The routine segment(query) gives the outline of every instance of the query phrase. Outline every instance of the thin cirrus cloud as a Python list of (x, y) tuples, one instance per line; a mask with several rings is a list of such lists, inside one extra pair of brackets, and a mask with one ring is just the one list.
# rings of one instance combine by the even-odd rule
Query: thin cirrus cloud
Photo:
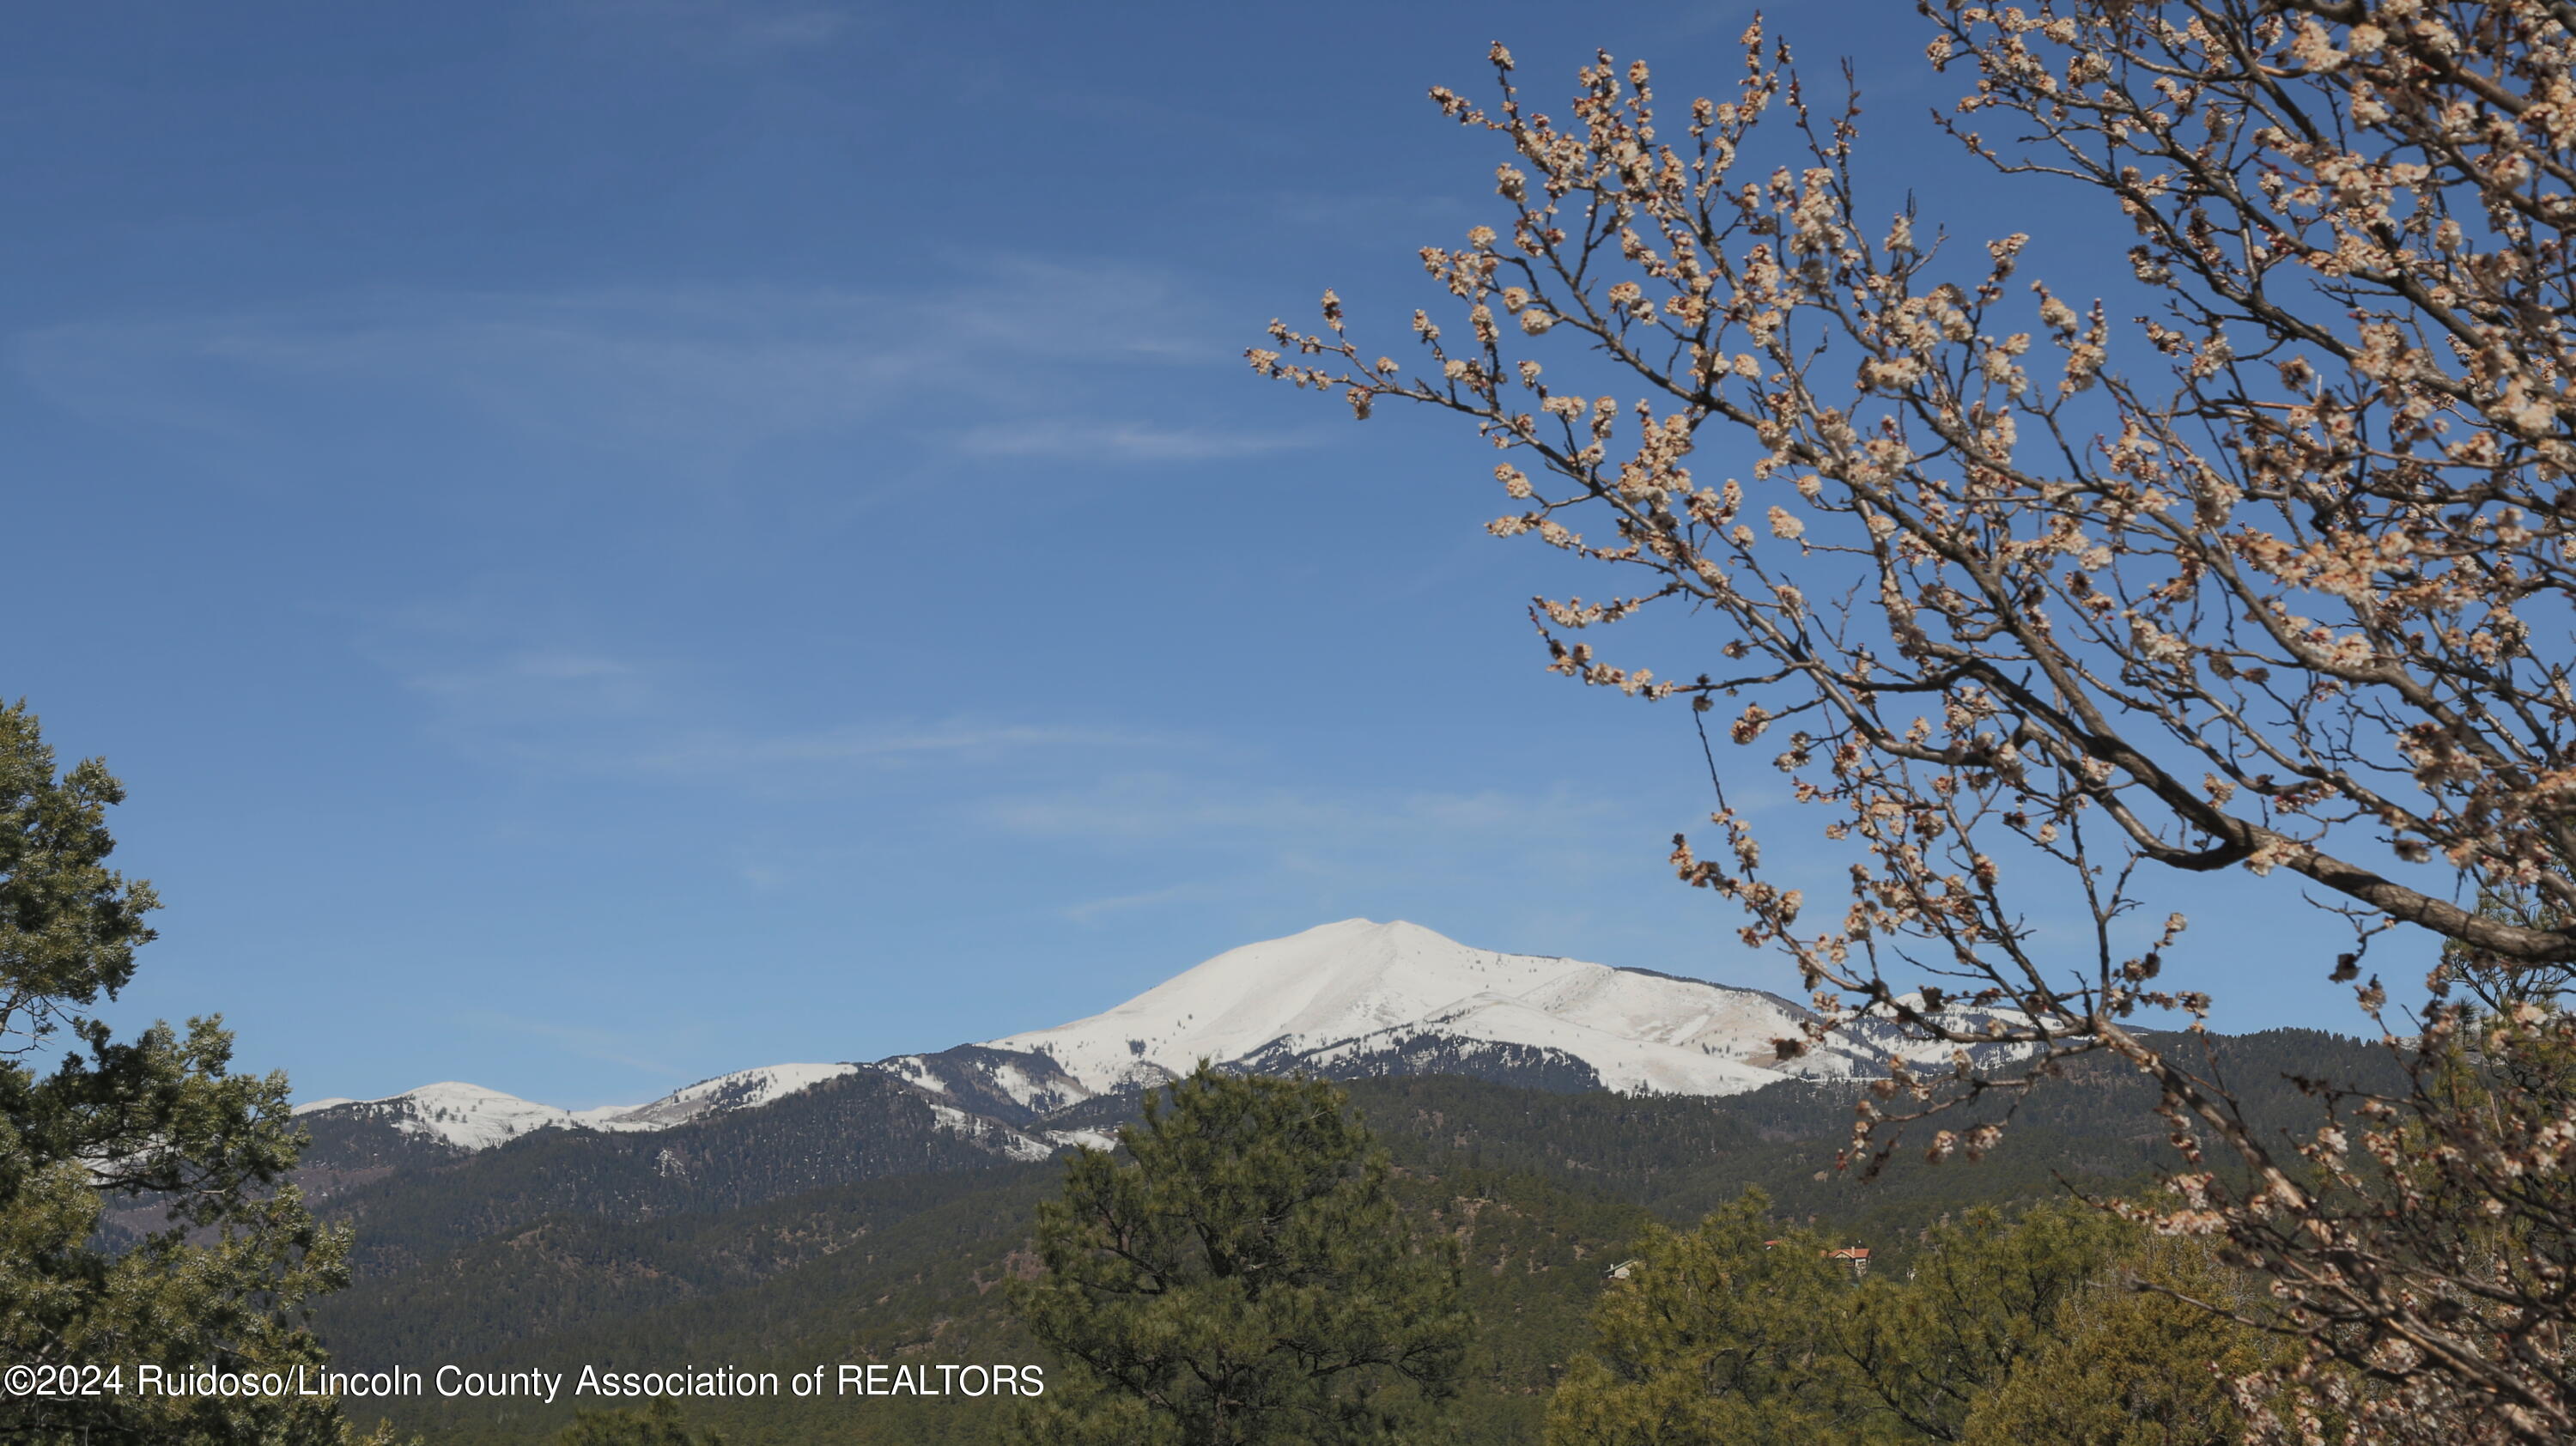
[(1657, 883), (1651, 866), (1669, 847), (1670, 825), (1659, 825), (1651, 808), (1559, 788), (1527, 793), (1373, 788), (1364, 784), (1286, 787), (1245, 779), (1231, 759), (1222, 767), (1115, 773), (1086, 785), (1019, 794), (991, 791), (966, 816), (984, 829), (1039, 851), (1077, 847), (1085, 858), (1120, 860), (1108, 878), (1149, 868), (1167, 882), (1146, 890), (1111, 890), (1058, 903), (1054, 914), (1078, 926), (1179, 908), (1243, 912), (1247, 928), (1276, 926), (1285, 900), (1320, 919), (1376, 910), (1425, 911), (1454, 907), (1470, 918), (1491, 914), (1500, 889), (1514, 918), (1573, 907), (1605, 908)]
[(764, 3), (760, 0), (558, 0), (557, 14), (595, 40), (654, 43), (691, 56), (733, 61), (749, 61), (825, 47), (853, 32), (858, 18), (852, 11), (816, 5)]
[(982, 817), (1000, 831), (1033, 838), (1062, 838), (1154, 844), (1194, 838), (1305, 846), (1364, 839), (1367, 852), (1413, 850), (1427, 838), (1501, 843), (1540, 839), (1572, 844), (1631, 818), (1619, 804), (1561, 788), (1537, 793), (1338, 790), (1260, 786), (1224, 776), (1143, 770), (1106, 776), (1088, 785), (990, 800), (982, 809)]
[[(78, 415), (231, 440), (311, 440), (313, 415), (448, 424), (465, 419), (523, 439), (681, 465), (730, 465), (771, 442), (893, 423), (925, 450), (988, 456), (1082, 455), (1131, 462), (1207, 460), (1294, 445), (1287, 433), (1169, 425), (1135, 414), (1134, 369), (1217, 368), (1232, 358), (1202, 304), (1176, 279), (1132, 268), (1001, 257), (978, 267), (972, 280), (898, 294), (827, 288), (689, 286), (526, 294), (403, 292), (210, 315), (78, 321), (35, 329), (13, 338), (8, 356), (20, 380), (41, 398)], [(369, 425), (343, 428), (348, 442), (377, 445)], [(1089, 404), (1094, 416), (1067, 422), (1065, 409)]]
[(1147, 730), (1004, 723), (962, 718), (938, 723), (882, 724), (774, 734), (715, 732), (676, 737), (616, 760), (620, 768), (685, 776), (730, 776), (776, 769), (807, 770), (817, 766), (895, 765), (914, 760), (984, 763), (1010, 755), (1075, 751), (1169, 749), (1185, 742), (1169, 734)]
[(863, 419), (885, 403), (884, 390), (922, 379), (921, 362), (878, 340), (889, 329), (866, 302), (841, 297), (625, 293), (545, 296), (404, 296), (211, 316), (72, 323), (24, 334), (12, 349), (18, 371), (40, 395), (72, 411), (107, 419), (249, 434), (269, 415), (323, 394), (363, 406), (461, 413), (542, 437), (580, 438), (616, 449), (652, 450), (683, 442), (721, 453), (783, 434), (828, 429)]
[(910, 770), (986, 770), (1017, 759), (1035, 763), (1068, 756), (1186, 749), (1189, 741), (1164, 732), (1106, 726), (1070, 726), (968, 717), (937, 720), (899, 719), (807, 729), (691, 726), (659, 708), (621, 708), (581, 718), (558, 711), (542, 719), (523, 713), (507, 720), (493, 713), (450, 719), (433, 731), (468, 756), (510, 760), (551, 771), (633, 776), (721, 786), (791, 783), (803, 789), (836, 778), (851, 781)]
[(894, 717), (808, 728), (765, 728), (749, 723), (709, 725), (709, 711), (755, 712), (684, 662), (614, 654), (597, 648), (563, 645), (479, 645), (454, 635), (503, 625), (489, 603), (414, 610), (371, 640), (365, 649), (401, 688), (429, 705), (428, 736), (467, 757), (549, 770), (723, 784), (792, 780), (807, 785), (838, 775), (853, 778), (912, 767), (987, 767), (1016, 758), (1190, 750), (1191, 740), (1166, 731), (1096, 723), (1037, 722), (976, 716)]
[(1188, 883), (1150, 890), (1093, 899), (1062, 908), (1057, 912), (1070, 922), (1088, 924), (1107, 916), (1205, 899), (1215, 891), (1209, 884)]
[(672, 1066), (667, 1054), (656, 1048), (668, 1042), (647, 1039), (627, 1032), (533, 1020), (497, 1010), (478, 1009), (461, 1012), (455, 1019), (472, 1030), (543, 1040), (577, 1057), (617, 1065), (648, 1077), (688, 1082), (690, 1072)]
[(621, 776), (729, 789), (776, 790), (804, 794), (828, 785), (854, 786), (911, 774), (985, 781), (1004, 766), (1053, 769), (1068, 759), (1171, 751), (1189, 747), (1189, 741), (1160, 732), (1102, 727), (1068, 727), (963, 718), (932, 721), (905, 720), (805, 730), (681, 729), (648, 719), (622, 728), (493, 729), (469, 736), (450, 728), (437, 734), (463, 756), (489, 763), (513, 764), (553, 775)]
[(974, 428), (959, 438), (959, 449), (971, 455), (998, 457), (1096, 458), (1149, 462), (1177, 462), (1217, 460), (1270, 453), (1311, 444), (1318, 439), (1310, 434), (1189, 428), (1165, 428), (1132, 424), (1099, 424), (1033, 420), (1026, 422)]
[(427, 699), (451, 720), (476, 728), (566, 720), (628, 717), (651, 710), (660, 693), (648, 667), (595, 653), (540, 648), (519, 650), (484, 660), (425, 667), (410, 672), (400, 680), (404, 688)]

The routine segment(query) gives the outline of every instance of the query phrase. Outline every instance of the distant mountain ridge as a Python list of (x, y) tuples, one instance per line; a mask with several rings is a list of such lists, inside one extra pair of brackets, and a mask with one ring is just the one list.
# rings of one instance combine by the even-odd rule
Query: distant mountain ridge
[(748, 1069), (702, 1081), (643, 1105), (602, 1107), (575, 1111), (529, 1101), (480, 1086), (453, 1081), (436, 1083), (377, 1100), (323, 1099), (295, 1106), (299, 1117), (326, 1113), (335, 1120), (380, 1122), (403, 1134), (425, 1138), (464, 1150), (485, 1149), (539, 1129), (560, 1128), (615, 1132), (664, 1129), (709, 1114), (754, 1108), (864, 1067), (848, 1063), (796, 1063)]
[[(2117, 1193), (2171, 1157), (2152, 1084), (2112, 1056), (2076, 1060), (2034, 1096), (1968, 1101), (1952, 1126), (2011, 1116), (2005, 1152), (1971, 1172), (1901, 1155), (1878, 1182), (1825, 1168), (1889, 1050), (1948, 1056), (1872, 1020), (1784, 1068), (1770, 1045), (1809, 1017), (1780, 997), (1636, 970), (1475, 950), (1411, 925), (1347, 921), (1222, 954), (1110, 1011), (1048, 1029), (873, 1062), (769, 1066), (702, 1081), (647, 1104), (570, 1112), (451, 1082), (376, 1101), (315, 1101), (301, 1113), (312, 1137), (294, 1177), (324, 1222), (351, 1230), (353, 1288), (322, 1303), (316, 1322), (338, 1361), (365, 1369), (435, 1358), (498, 1371), (584, 1360), (1022, 1360), (1031, 1350), (994, 1287), (1027, 1269), (1032, 1212), (1060, 1183), (1067, 1146), (1106, 1147), (1139, 1113), (1138, 1089), (1209, 1058), (1234, 1071), (1304, 1070), (1348, 1081), (1349, 1098), (1394, 1152), (1396, 1182), (1429, 1227), (1456, 1233), (1500, 1372), (1478, 1388), (1522, 1425), (1478, 1440), (1534, 1440), (1536, 1402), (1581, 1338), (1607, 1265), (1651, 1216), (1685, 1223), (1757, 1183), (1789, 1214), (1844, 1219), (1857, 1239), (1901, 1244), (1938, 1212), (2082, 1186)], [(2383, 1089), (2398, 1066), (2381, 1047), (2312, 1032), (2189, 1039), (2248, 1092), (2248, 1119), (2267, 1132), (2312, 1122), (2303, 1080), (2334, 1078)], [(566, 1423), (516, 1402), (426, 1401), (395, 1405), (399, 1424), (463, 1446), (533, 1446)], [(855, 1439), (847, 1413), (792, 1418), (792, 1402), (739, 1402), (742, 1414), (702, 1421), (751, 1440)], [(955, 1416), (903, 1426), (872, 1413), (863, 1439), (888, 1446), (958, 1442)], [(126, 1244), (168, 1227), (161, 1201), (143, 1198), (112, 1208), (100, 1231)]]
[(1185, 1073), (1203, 1059), (1233, 1071), (1349, 1079), (1451, 1074), (1543, 1090), (1698, 1096), (1737, 1095), (1789, 1077), (1848, 1078), (1877, 1072), (1895, 1053), (1947, 1057), (1948, 1049), (1906, 1043), (1891, 1025), (1870, 1022), (1783, 1066), (1773, 1041), (1800, 1035), (1811, 1014), (1777, 995), (1640, 969), (1477, 949), (1411, 923), (1350, 919), (1226, 951), (1096, 1016), (979, 1043), (871, 1062), (772, 1064), (703, 1081), (646, 1104), (571, 1111), (452, 1081), (373, 1101), (319, 1100), (297, 1110), (358, 1154), (413, 1146), (473, 1153), (546, 1129), (611, 1133), (651, 1131), (771, 1104), (824, 1083), (865, 1071), (895, 1080), (928, 1102), (944, 1129), (1002, 1158), (1025, 1159), (1050, 1148), (1040, 1122), (1083, 1101), (1151, 1086)]

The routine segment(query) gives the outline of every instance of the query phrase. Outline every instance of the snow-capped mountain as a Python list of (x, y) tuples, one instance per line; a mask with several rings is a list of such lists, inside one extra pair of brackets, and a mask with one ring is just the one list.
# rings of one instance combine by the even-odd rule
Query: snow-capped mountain
[(1202, 1058), (1234, 1071), (1347, 1078), (1456, 1073), (1533, 1088), (1720, 1096), (1756, 1089), (1786, 1077), (1843, 1078), (1874, 1073), (1895, 1053), (1946, 1059), (1950, 1049), (1908, 1042), (1893, 1023), (1863, 1019), (1789, 1065), (1779, 1062), (1773, 1041), (1799, 1036), (1812, 1015), (1794, 1003), (1761, 991), (1558, 957), (1505, 954), (1471, 947), (1414, 924), (1351, 919), (1224, 952), (1096, 1016), (992, 1040), (874, 1062), (772, 1065), (702, 1081), (647, 1104), (569, 1111), (466, 1084), (440, 1083), (376, 1101), (320, 1100), (297, 1109), (323, 1122), (390, 1125), (399, 1135), (471, 1152), (545, 1129), (610, 1132), (658, 1130), (759, 1107), (857, 1073), (891, 1080), (931, 1106), (938, 1129), (1002, 1158), (1028, 1158), (1079, 1134), (1047, 1133), (1046, 1117), (1099, 1096), (1123, 1093), (1186, 1073)]
[(325, 1099), (296, 1106), (298, 1117), (325, 1113), (332, 1118), (385, 1123), (404, 1135), (430, 1138), (468, 1151), (491, 1147), (534, 1131), (549, 1128), (619, 1128), (613, 1118), (629, 1107), (577, 1112), (534, 1102), (472, 1084), (451, 1081), (435, 1083), (377, 1100)]
[(428, 1138), (462, 1150), (481, 1150), (539, 1130), (553, 1128), (610, 1131), (659, 1130), (709, 1114), (752, 1108), (861, 1068), (853, 1064), (797, 1063), (750, 1069), (699, 1082), (644, 1105), (600, 1107), (576, 1112), (461, 1082), (438, 1082), (377, 1100), (321, 1099), (296, 1106), (296, 1116), (326, 1113), (334, 1120), (382, 1122), (405, 1136)]
[(1049, 1060), (1086, 1094), (1097, 1095), (1171, 1078), (1202, 1060), (1278, 1074), (1300, 1069), (1329, 1076), (1448, 1072), (1555, 1075), (1558, 1087), (1705, 1095), (1740, 1093), (1781, 1079), (1772, 1040), (1798, 1035), (1806, 1011), (1767, 993), (1557, 957), (1503, 954), (1464, 945), (1416, 924), (1352, 919), (1228, 951), (1097, 1016), (987, 1042), (983, 1050)]

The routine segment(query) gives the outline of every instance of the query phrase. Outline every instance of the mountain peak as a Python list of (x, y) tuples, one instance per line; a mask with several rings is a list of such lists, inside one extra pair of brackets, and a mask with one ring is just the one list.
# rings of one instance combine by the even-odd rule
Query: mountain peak
[[(474, 1151), (540, 1130), (652, 1131), (755, 1108), (864, 1070), (897, 1082), (929, 1107), (940, 1128), (1016, 1158), (1047, 1146), (1017, 1132), (1085, 1099), (1171, 1080), (1204, 1060), (1237, 1072), (1341, 1078), (1450, 1073), (1540, 1088), (1716, 1096), (1756, 1089), (1789, 1075), (1847, 1077), (1879, 1070), (1893, 1057), (1947, 1058), (1951, 1048), (1912, 1036), (1888, 1019), (1865, 1016), (1786, 1067), (1772, 1044), (1799, 1035), (1812, 1017), (1798, 1005), (1766, 992), (1562, 957), (1507, 954), (1467, 946), (1419, 924), (1353, 917), (1224, 951), (1102, 1013), (1051, 1028), (872, 1063), (790, 1063), (745, 1070), (692, 1084), (647, 1104), (569, 1111), (449, 1080), (378, 1100), (319, 1099), (297, 1107)], [(1986, 1015), (1955, 1010), (1960, 1028), (1976, 1028)]]
[(1353, 918), (1228, 950), (1098, 1016), (989, 1042), (989, 1049), (1045, 1054), (1087, 1090), (1099, 1093), (1171, 1077), (1206, 1059), (1223, 1064), (1259, 1060), (1265, 1069), (1330, 1068), (1365, 1054), (1417, 1050), (1423, 1038), (1512, 1049), (1587, 1071), (1608, 1088), (1713, 1094), (1746, 1090), (1779, 1077), (1767, 1067), (1770, 1039), (1796, 1032), (1795, 1012), (1770, 997), (1702, 982), (1635, 973), (1567, 958), (1504, 954), (1473, 948), (1417, 924)]

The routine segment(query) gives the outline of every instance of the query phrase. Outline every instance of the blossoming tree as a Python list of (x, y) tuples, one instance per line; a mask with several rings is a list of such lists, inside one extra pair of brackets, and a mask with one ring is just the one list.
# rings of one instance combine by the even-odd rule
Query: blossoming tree
[[(1729, 737), (1783, 773), (1850, 867), (1836, 901), (1766, 865), (1748, 814), (1720, 802), (1714, 845), (1674, 841), (1679, 875), (1742, 906), (1746, 940), (1787, 951), (1818, 998), (1818, 1033), (1863, 1009), (1960, 1048), (1950, 1072), (1899, 1068), (1864, 1105), (1849, 1160), (1867, 1166), (1948, 1099), (2028, 1086), (2070, 1053), (2113, 1050), (2159, 1081), (2182, 1166), (2162, 1228), (2219, 1235), (2273, 1286), (2263, 1323), (2309, 1342), (2306, 1385), (2248, 1382), (2277, 1432), (2557, 1442), (2576, 1433), (2570, 1363), (2576, 1024), (2553, 1000), (2576, 955), (2576, 695), (2569, 600), (2576, 587), (2576, 5), (2553, 0), (2055, 0), (2011, 8), (1929, 0), (1929, 60), (1974, 87), (1937, 125), (2049, 206), (2091, 198), (2135, 236), (2128, 263), (2151, 306), (2132, 323), (2020, 274), (2028, 237), (1924, 235), (1918, 214), (1870, 213), (1854, 184), (1857, 105), (1820, 114), (1757, 25), (1734, 96), (1660, 113), (1646, 66), (1598, 58), (1560, 120), (1532, 108), (1499, 45), (1493, 100), (1432, 91), (1442, 112), (1505, 143), (1499, 223), (1421, 257), (1458, 315), (1414, 314), (1412, 366), (1363, 348), (1332, 292), (1314, 334), (1275, 324), (1254, 368), (1370, 411), (1393, 400), (1455, 413), (1496, 449), (1510, 512), (1490, 525), (1618, 570), (1612, 596), (1537, 601), (1553, 669), (1585, 683), (1719, 713)], [(2352, 985), (2414, 1081), (2398, 1092), (2316, 1081), (2327, 1122), (2299, 1142), (2257, 1138), (2202, 1055), (2145, 1026), (2210, 1001), (2158, 978), (2181, 949), (2196, 880), (2245, 869), (2313, 902), (2333, 929), (2312, 967)], [(1592, 631), (1651, 608), (1686, 608), (1706, 625), (1704, 650), (1661, 672), (1596, 651)], [(2443, 946), (2420, 1014), (2397, 1010), (2365, 961), (2410, 937)], [(1932, 1154), (1982, 1153), (1995, 1135), (1926, 1120)], [(1967, 1047), (2018, 1040), (2027, 1068), (1973, 1069)], [(2085, 928), (2039, 932), (2028, 919), (2072, 909)]]

